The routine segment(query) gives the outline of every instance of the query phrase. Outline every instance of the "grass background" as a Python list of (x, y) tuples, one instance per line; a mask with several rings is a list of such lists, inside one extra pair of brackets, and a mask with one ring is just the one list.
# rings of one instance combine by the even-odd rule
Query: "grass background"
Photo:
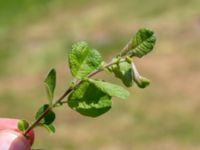
[[(141, 150), (200, 150), (200, 98), (199, 92), (200, 78), (199, 80), (200, 70), (199, 52), (200, 46), (199, 42), (200, 36), (200, 0), (153, 0), (149, 1), (145, 0), (126, 0), (122, 1), (112, 0), (76, 0), (72, 1), (64, 0), (0, 0), (0, 117), (23, 118), (32, 120), (37, 109), (40, 105), (46, 102), (45, 90), (42, 83), (48, 70), (52, 67), (56, 67), (58, 74), (58, 87), (56, 93), (57, 97), (64, 92), (72, 78), (67, 65), (67, 54), (73, 42), (83, 40), (87, 41), (101, 52), (104, 58), (108, 60), (119, 50), (140, 27), (148, 27), (154, 29), (158, 38), (156, 47), (152, 53), (142, 59), (135, 60), (140, 72), (151, 80), (151, 86), (144, 90), (140, 90), (135, 86), (130, 89), (131, 95), (128, 101), (122, 101), (118, 99), (114, 99), (113, 104), (113, 108), (110, 112), (99, 118), (95, 119), (80, 116), (65, 106), (56, 110), (58, 115), (56, 122), (57, 130), (56, 134), (51, 136), (43, 129), (36, 129), (36, 140), (33, 148), (39, 148), (51, 150), (123, 150), (130, 150), (134, 149)], [(101, 76), (110, 81), (120, 83), (111, 76), (102, 73)]]

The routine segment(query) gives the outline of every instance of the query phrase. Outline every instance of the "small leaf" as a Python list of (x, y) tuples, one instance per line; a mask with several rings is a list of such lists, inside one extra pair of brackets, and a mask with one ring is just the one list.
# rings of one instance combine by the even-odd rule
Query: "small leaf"
[(93, 71), (97, 69), (101, 66), (102, 60), (101, 56), (97, 50), (90, 48), (86, 42), (80, 42), (78, 43), (73, 45), (72, 48), (72, 49), (69, 54), (69, 64), (71, 71), (72, 75), (77, 78), (80, 79), (82, 79), (88, 75)]
[(110, 68), (110, 71), (114, 73), (116, 77), (120, 79), (123, 83), (125, 86), (130, 87), (133, 85), (133, 72), (131, 66), (131, 64), (127, 62), (122, 62), (122, 63), (114, 65)]
[(141, 88), (146, 88), (149, 84), (150, 86), (150, 81), (146, 78), (141, 76), (138, 71), (134, 63), (132, 63), (133, 76), (133, 80), (136, 82), (137, 86)]
[(121, 55), (123, 56), (127, 55), (132, 57), (135, 56), (140, 58), (141, 57), (142, 57), (147, 54), (151, 51), (152, 51), (153, 48), (155, 44), (156, 40), (156, 38), (153, 31), (145, 28), (141, 29), (135, 34), (137, 35), (133, 37), (123, 50)]
[[(49, 110), (48, 114), (39, 122), (42, 124), (44, 124), (48, 125), (52, 123), (55, 119), (56, 117), (55, 113), (51, 110)], [(43, 105), (43, 106), (39, 108), (38, 112), (36, 114), (35, 119), (37, 119), (45, 112), (46, 112), (47, 109), (49, 109), (49, 105), (47, 104)]]
[(46, 89), (50, 105), (51, 105), (53, 100), (55, 87), (56, 87), (56, 73), (55, 69), (52, 69), (48, 74), (44, 82), (45, 84)]
[(135, 81), (138, 86), (138, 87), (143, 88), (145, 88), (150, 85), (150, 82), (147, 78), (140, 76), (139, 80), (135, 80)]
[(55, 133), (56, 130), (54, 125), (52, 124), (46, 125), (48, 124), (41, 124), (41, 126), (47, 129), (49, 133), (53, 133), (51, 134)]
[(144, 77), (141, 77), (140, 81), (141, 81), (139, 86), (142, 88), (145, 88), (150, 85), (150, 80)]
[(108, 95), (118, 97), (123, 99), (127, 99), (129, 95), (129, 92), (122, 87), (117, 85), (102, 81), (98, 80), (88, 79), (89, 82), (93, 84), (103, 92), (107, 93)]
[(26, 131), (27, 128), (28, 130), (29, 124), (26, 120), (19, 120), (18, 125), (18, 129), (23, 132)]
[(86, 81), (85, 81), (73, 92), (72, 92), (68, 98), (68, 105), (74, 110), (85, 116), (93, 117), (97, 117), (105, 113), (111, 109), (112, 102), (111, 100), (111, 96), (108, 95), (97, 88), (97, 87), (90, 83)]

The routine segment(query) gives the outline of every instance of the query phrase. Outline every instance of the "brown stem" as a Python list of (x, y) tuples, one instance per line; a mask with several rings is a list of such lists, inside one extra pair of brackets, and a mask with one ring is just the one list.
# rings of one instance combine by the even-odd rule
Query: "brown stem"
[(28, 136), (27, 135), (33, 128), (37, 126), (40, 122), (48, 113), (51, 109), (50, 107), (46, 109), (44, 113), (43, 111), (43, 113), (32, 125), (28, 128), (24, 134), (24, 136)]
[[(49, 113), (49, 111), (59, 103), (61, 103), (64, 98), (70, 93), (74, 90), (74, 88), (80, 85), (83, 81), (84, 80), (78, 80), (73, 88), (72, 87), (68, 88), (64, 94), (51, 106), (48, 107), (41, 115), (36, 121), (35, 119), (35, 123), (34, 121), (29, 128), (25, 131), (24, 136), (27, 136), (28, 133), (39, 124), (42, 119)], [(98, 73), (104, 70), (105, 69), (100, 68), (95, 71), (89, 74), (88, 77), (89, 78), (94, 76)], [(118, 62), (112, 61), (111, 62), (104, 66), (103, 68), (107, 68), (117, 63)], [(123, 59), (119, 62), (123, 62), (126, 60), (124, 59)]]
[[(31, 130), (37, 126), (40, 122), (49, 112), (52, 108), (52, 106), (48, 107), (43, 113), (42, 115), (41, 113), (41, 116), (28, 128), (24, 134), (25, 137)], [(55, 103), (53, 106), (63, 100), (72, 90), (72, 88), (69, 88)]]

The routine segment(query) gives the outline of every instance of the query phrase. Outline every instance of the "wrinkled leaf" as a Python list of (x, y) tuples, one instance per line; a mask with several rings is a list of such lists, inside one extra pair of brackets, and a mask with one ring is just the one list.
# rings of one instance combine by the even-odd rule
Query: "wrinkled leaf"
[(145, 28), (141, 29), (136, 33), (136, 34), (130, 41), (124, 49), (123, 48), (122, 56), (127, 55), (133, 57), (131, 56), (142, 57), (147, 54), (151, 51), (152, 51), (153, 48), (155, 44), (156, 40), (156, 38), (153, 31)]
[(19, 120), (18, 125), (18, 129), (23, 132), (26, 131), (27, 128), (28, 130), (29, 124), (26, 120)]
[(114, 65), (110, 68), (110, 71), (114, 73), (116, 77), (120, 79), (123, 83), (125, 86), (130, 87), (133, 85), (133, 74), (131, 66), (131, 64), (127, 62), (122, 62), (122, 63)]
[(129, 92), (127, 90), (120, 86), (106, 82), (100, 80), (96, 80), (90, 79), (88, 81), (93, 84), (103, 92), (107, 93), (108, 95), (124, 99), (127, 99), (129, 95)]
[(96, 117), (97, 117), (105, 113), (110, 110), (112, 104), (111, 97), (97, 88), (97, 87), (90, 83), (86, 81), (85, 81), (73, 92), (72, 92), (68, 98), (68, 105), (74, 110), (85, 116)]
[(73, 45), (72, 48), (72, 49), (69, 54), (69, 64), (71, 71), (72, 75), (77, 78), (80, 79), (84, 78), (85, 77), (91, 73), (93, 71), (100, 67), (102, 60), (101, 56), (97, 50), (90, 48), (86, 42), (80, 42), (78, 43)]
[[(40, 121), (41, 124), (45, 124), (48, 125), (52, 123), (54, 122), (52, 121), (54, 121), (56, 116), (54, 112), (51, 110), (50, 110), (46, 116)], [(35, 119), (37, 119), (50, 107), (48, 106), (50, 105), (47, 104), (43, 105), (43, 106), (39, 108), (38, 112), (36, 114)]]
[(54, 92), (56, 85), (56, 73), (55, 69), (52, 69), (48, 74), (44, 82), (45, 83), (45, 87), (47, 92), (47, 94), (49, 101), (49, 102), (51, 106), (52, 102), (54, 96)]

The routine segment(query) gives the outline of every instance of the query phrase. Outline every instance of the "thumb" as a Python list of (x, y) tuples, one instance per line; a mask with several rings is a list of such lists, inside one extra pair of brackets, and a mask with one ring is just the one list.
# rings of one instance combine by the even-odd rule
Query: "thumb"
[(1, 131), (0, 132), (0, 150), (31, 150), (30, 145), (23, 135), (20, 134), (20, 133), (10, 130), (3, 130)]

